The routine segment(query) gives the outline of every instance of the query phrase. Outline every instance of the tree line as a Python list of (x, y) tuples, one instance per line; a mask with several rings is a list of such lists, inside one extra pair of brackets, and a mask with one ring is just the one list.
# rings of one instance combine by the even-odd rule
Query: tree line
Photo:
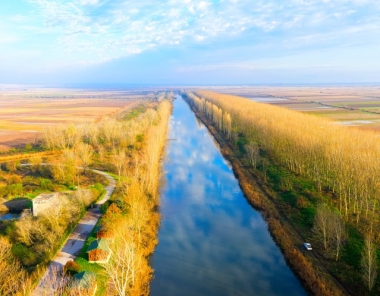
[(157, 240), (156, 235), (159, 222), (159, 214), (157, 210), (159, 203), (158, 191), (161, 168), (161, 157), (166, 140), (167, 128), (172, 106), (168, 100), (161, 100), (157, 110), (150, 114), (150, 123), (145, 133), (139, 152), (127, 157), (128, 170), (122, 170), (122, 181), (118, 183), (117, 193), (114, 197), (102, 220), (102, 226), (114, 235), (111, 245), (113, 252), (109, 263), (105, 265), (105, 269), (110, 279), (109, 292), (116, 295), (149, 295), (149, 283), (153, 275), (153, 271), (149, 264), (149, 256), (153, 253)]
[[(255, 102), (241, 97), (219, 94), (207, 91), (200, 91), (187, 95), (200, 112), (212, 113), (211, 117), (215, 117), (220, 113), (219, 109), (231, 115), (231, 139), (236, 143), (242, 134), (247, 141), (244, 147), (246, 157), (254, 168), (261, 161), (261, 167), (265, 172), (266, 159), (260, 157), (260, 152), (264, 151), (266, 155), (291, 171), (296, 175), (305, 177), (313, 181), (317, 189), (321, 192), (331, 191), (333, 198), (328, 200), (320, 200), (321, 206), (317, 208), (314, 224), (314, 231), (322, 236), (325, 249), (334, 247), (335, 258), (339, 259), (341, 247), (347, 238), (345, 227), (345, 223), (353, 224), (359, 229), (366, 241), (362, 256), (362, 263), (363, 277), (367, 284), (369, 289), (372, 289), (376, 272), (376, 261), (372, 251), (374, 243), (379, 243), (380, 236), (375, 230), (379, 225), (379, 203), (380, 189), (378, 177), (380, 172), (380, 139), (375, 132), (367, 131), (341, 126), (330, 120), (309, 115), (280, 107)], [(204, 107), (208, 105), (216, 108)]]

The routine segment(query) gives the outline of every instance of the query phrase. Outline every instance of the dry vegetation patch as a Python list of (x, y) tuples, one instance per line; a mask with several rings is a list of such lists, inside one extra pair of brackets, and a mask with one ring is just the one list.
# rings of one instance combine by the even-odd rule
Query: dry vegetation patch
[(18, 147), (28, 143), (35, 143), (40, 137), (41, 131), (47, 126), (68, 123), (83, 124), (87, 122), (94, 122), (108, 115), (114, 114), (136, 102), (143, 97), (142, 91), (96, 91), (53, 89), (33, 89), (29, 90), (0, 90), (0, 150), (6, 150), (12, 147)]
[(307, 86), (293, 86), (289, 87), (281, 86), (258, 86), (256, 87), (225, 87), (211, 88), (217, 92), (245, 97), (255, 101), (275, 105), (302, 112), (305, 112), (338, 121), (343, 125), (352, 126), (367, 130), (372, 130), (376, 131), (380, 130), (380, 86), (315, 86), (311, 87)]

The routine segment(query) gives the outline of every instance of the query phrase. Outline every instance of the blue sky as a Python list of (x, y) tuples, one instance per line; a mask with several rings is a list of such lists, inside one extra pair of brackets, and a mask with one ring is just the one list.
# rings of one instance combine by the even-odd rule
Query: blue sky
[(0, 5), (0, 83), (31, 83), (50, 84), (85, 83), (186, 84), (256, 84), (279, 83), (363, 83), (380, 82), (380, 0), (268, 0), (264, 1), (244, 0), (163, 0), (159, 1), (143, 0), (3, 0)]

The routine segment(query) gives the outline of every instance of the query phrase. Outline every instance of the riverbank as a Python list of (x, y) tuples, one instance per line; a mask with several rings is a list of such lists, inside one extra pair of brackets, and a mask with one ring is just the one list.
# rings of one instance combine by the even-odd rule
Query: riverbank
[(273, 189), (261, 185), (258, 178), (253, 174), (252, 170), (247, 169), (234, 151), (236, 150), (215, 127), (215, 126), (206, 116), (201, 113), (191, 104), (189, 104), (196, 115), (205, 125), (220, 145), (221, 151), (224, 157), (229, 160), (232, 165), (234, 172), (247, 199), (253, 206), (261, 211), (263, 216), (267, 222), (272, 235), (282, 250), (285, 257), (288, 263), (299, 277), (308, 291), (315, 295), (347, 295), (346, 291), (339, 283), (313, 255), (312, 253), (306, 253), (301, 250), (304, 239), (294, 228), (285, 215), (281, 213), (275, 202)]
[[(96, 227), (101, 231), (92, 233), (79, 254), (75, 261), (81, 271), (92, 272), (96, 274), (97, 288), (96, 295), (149, 295), (150, 288), (149, 284), (153, 275), (153, 270), (150, 265), (149, 259), (157, 243), (157, 231), (160, 221), (158, 209), (159, 203), (159, 191), (162, 155), (166, 140), (167, 127), (172, 107), (171, 99), (162, 101), (153, 108), (141, 110), (137, 117), (136, 121), (144, 127), (133, 140), (136, 148), (132, 150), (127, 147), (117, 147), (122, 152), (118, 154), (122, 166), (120, 170), (117, 186), (112, 198), (101, 207), (103, 214)], [(89, 262), (89, 257), (87, 250), (90, 244), (103, 238), (107, 243), (110, 253), (106, 263)]]

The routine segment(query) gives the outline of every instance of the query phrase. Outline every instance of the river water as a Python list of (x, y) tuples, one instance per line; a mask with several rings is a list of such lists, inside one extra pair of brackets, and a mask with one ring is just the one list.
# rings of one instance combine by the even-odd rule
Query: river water
[(6, 220), (10, 220), (19, 219), (21, 216), (21, 214), (15, 213), (3, 213), (1, 214), (0, 212), (0, 219), (1, 221)]
[(151, 295), (176, 295), (180, 296), (191, 295), (253, 295), (257, 296), (284, 295), (307, 295), (298, 280), (285, 262), (282, 254), (268, 232), (267, 225), (259, 213), (248, 204), (228, 163), (222, 156), (204, 125), (199, 123), (183, 99), (179, 98), (174, 101), (174, 108), (171, 120), (166, 159), (164, 164), (165, 180), (161, 192), (161, 212), (162, 218), (159, 234), (159, 242), (151, 262), (154, 269), (154, 278), (151, 284)]

